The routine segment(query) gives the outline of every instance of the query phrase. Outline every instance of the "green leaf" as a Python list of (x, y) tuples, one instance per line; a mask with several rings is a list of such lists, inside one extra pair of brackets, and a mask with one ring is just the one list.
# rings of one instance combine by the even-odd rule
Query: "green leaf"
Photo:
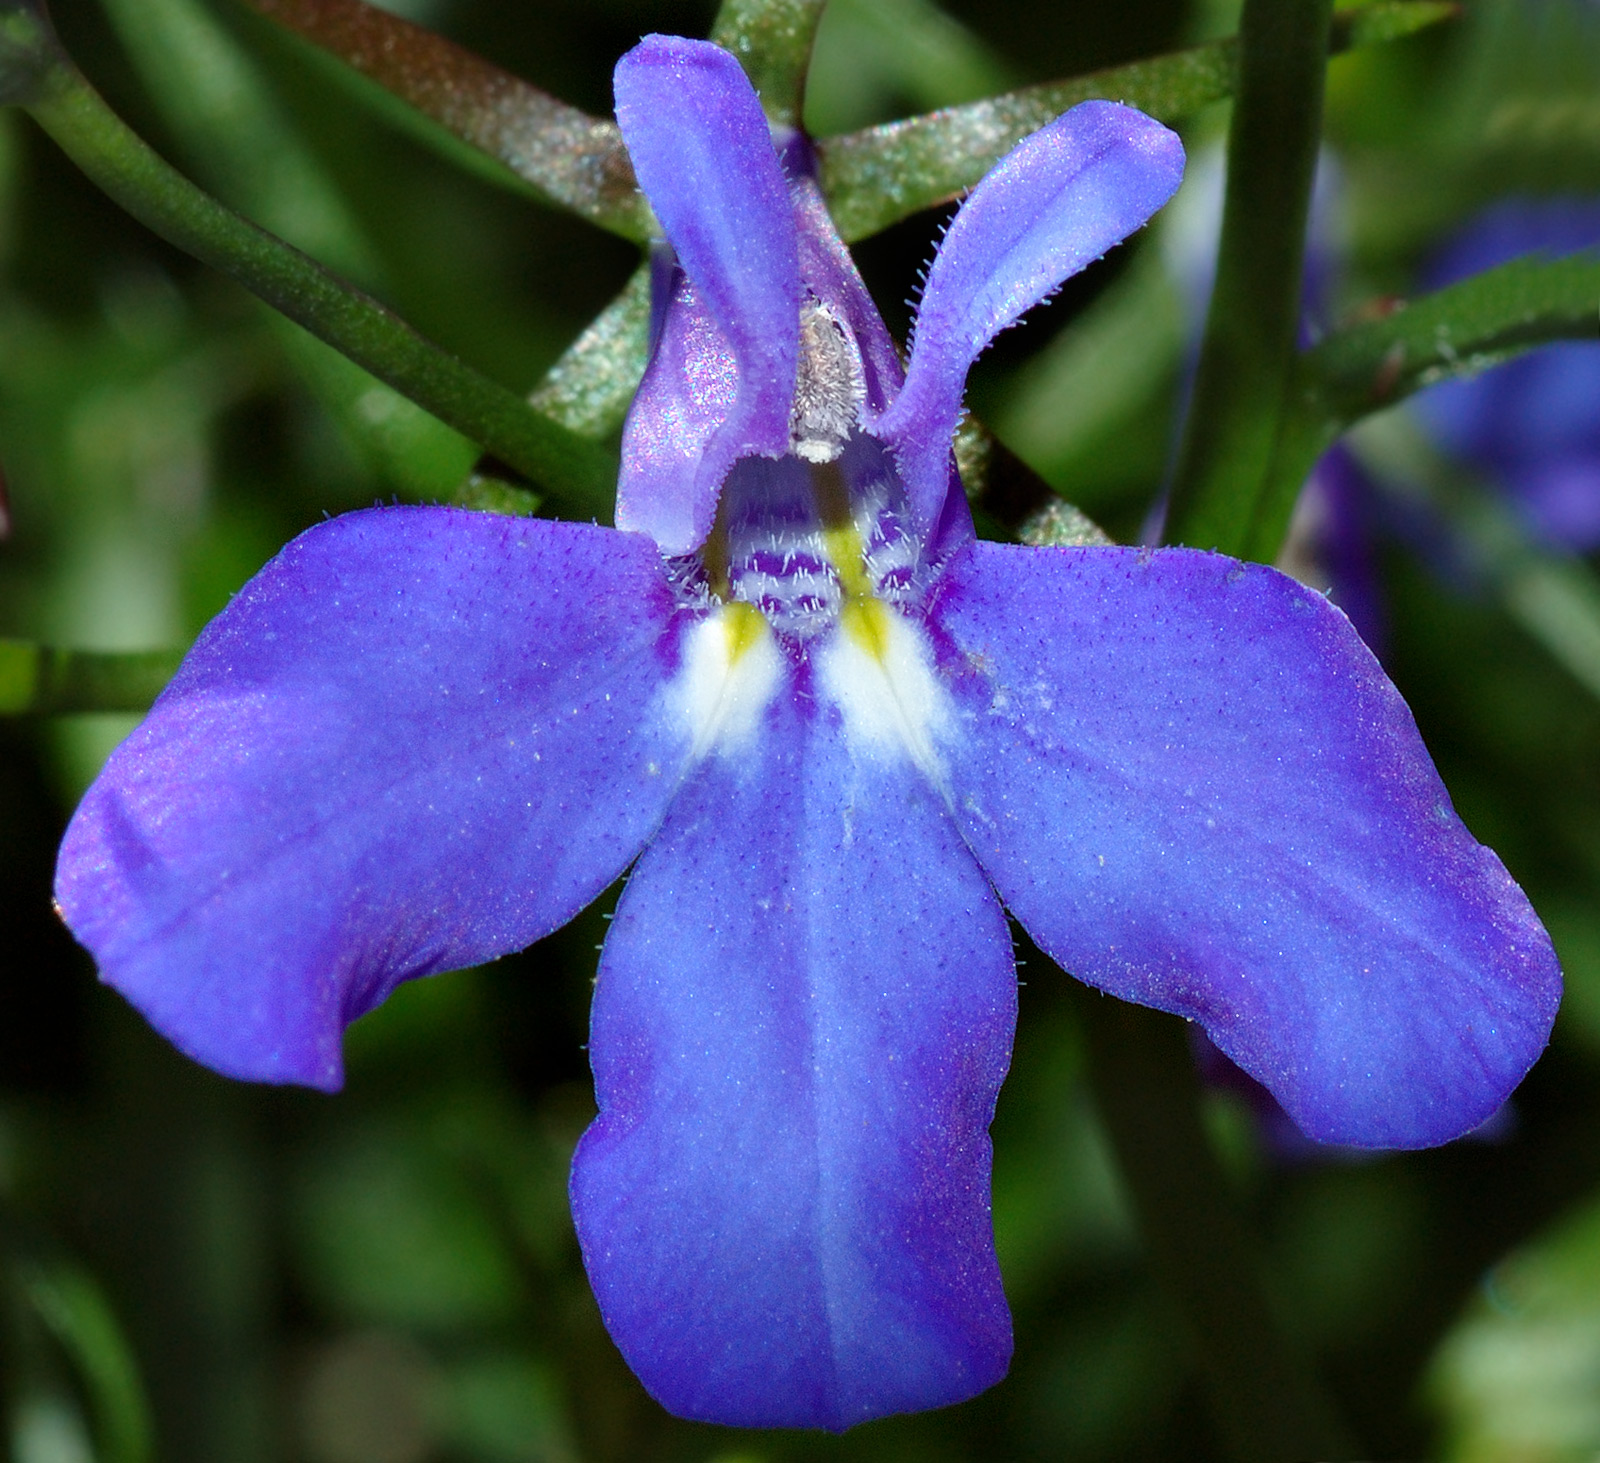
[(736, 56), (756, 89), (768, 118), (777, 125), (799, 126), (806, 74), (816, 31), (826, 0), (724, 0), (709, 37)]
[(987, 412), (1000, 438), (1052, 482), (1079, 485), (1106, 457), (1106, 442), (1129, 430), (1130, 418), (1158, 394), (1162, 414), (1168, 413), (1167, 390), (1187, 340), (1183, 304), (1160, 250), (1139, 251), (1124, 270), (1064, 330), (1010, 380), (1005, 397)]
[(1600, 1407), (1596, 1406), (1595, 1376), (1600, 1372), (1600, 1205), (1592, 1194), (1578, 1208), (1495, 1266), (1483, 1280), (1466, 1314), (1445, 1339), (1430, 1370), (1428, 1392), (1446, 1427), (1445, 1447), (1436, 1455), (1455, 1463), (1561, 1463), (1594, 1457), (1600, 1449)]
[(1375, 3), (1359, 4), (1334, 12), (1330, 41), (1330, 54), (1365, 47), (1403, 38), (1441, 22), (1458, 18), (1463, 10), (1460, 0), (1375, 0)]
[(176, 670), (183, 652), (175, 649), (138, 652), (102, 652), (56, 648), (16, 639), (0, 639), (0, 715), (143, 711), (148, 707)]
[(1600, 332), (1600, 258), (1591, 253), (1555, 260), (1517, 259), (1407, 303), (1382, 316), (1340, 329), (1296, 359), (1271, 468), (1258, 508), (1248, 552), (1256, 558), (1273, 551), (1301, 488), (1320, 454), (1350, 425), (1431, 384), (1473, 374), (1530, 349), (1559, 340), (1594, 340)]
[(529, 400), (542, 413), (574, 432), (600, 440), (619, 428), (638, 388), (647, 363), (651, 301), (651, 267), (648, 260), (637, 269), (622, 291), (590, 324), (554, 364)]
[(437, 144), (440, 131), (494, 160), (510, 175), (532, 186), (538, 195), (624, 237), (642, 242), (651, 234), (650, 214), (636, 188), (631, 165), (615, 123), (576, 109), (432, 32), (361, 0), (243, 0), (261, 14), (323, 49), (406, 105), (412, 125), (420, 118), (432, 124), (423, 134)]
[(126, 127), (78, 72), (63, 71), (48, 97), (30, 106), (33, 116), (93, 181), (136, 218), (175, 245), (235, 279), (278, 310), (534, 482), (551, 502), (578, 517), (608, 516), (616, 480), (613, 455), (534, 410), (518, 396), (430, 342), (378, 302), (269, 233), (239, 217), (177, 173)]
[(290, 1208), (291, 1228), (302, 1273), (317, 1304), (350, 1323), (467, 1331), (513, 1319), (527, 1300), (507, 1234), (475, 1174), (425, 1126), (403, 1121), (375, 1121), (326, 1139), (304, 1162)]
[(258, 65), (202, 0), (102, 0), (102, 5), (146, 85), (151, 100), (200, 177), (224, 201), (335, 269), (374, 285), (379, 283), (379, 260), (316, 156), (300, 143)]
[[(251, 56), (201, 0), (104, 0), (104, 7), (156, 105), (206, 186), (223, 201), (331, 267), (374, 289), (384, 284), (378, 255), (314, 153), (301, 142)], [(294, 367), (333, 415), (360, 458), (386, 482), (415, 498), (436, 499), (459, 480), (473, 450), (458, 434), (283, 317), (273, 313), (272, 322)]]
[(1596, 339), (1600, 334), (1600, 256), (1590, 253), (1556, 260), (1516, 259), (1408, 303), (1378, 319), (1351, 326), (1327, 338), (1305, 356), (1299, 375), (1341, 421), (1350, 422), (1435, 382), (1473, 374), (1535, 346), (1566, 339)]
[(933, 0), (831, 0), (818, 34), (806, 83), (805, 114), (807, 129), (819, 137), (848, 131), (882, 115), (891, 97), (917, 112), (963, 104), (1005, 92), (1018, 84), (1011, 66), (970, 29)]
[(451, 503), (477, 511), (513, 516), (536, 516), (542, 503), (537, 495), (514, 483), (480, 469), (472, 472), (451, 494)]
[[(965, 106), (950, 108), (821, 141), (818, 145), (822, 187), (844, 239), (864, 239), (919, 210), (952, 200), (971, 188), (994, 163), (1022, 139), (1081, 101), (1100, 97), (1125, 102), (1165, 122), (1175, 121), (1234, 93), (1238, 72), (1238, 40), (1230, 38), (1062, 81), (1034, 86)], [(1381, 0), (1336, 16), (1328, 47), (1331, 53), (1394, 39), (1451, 17), (1458, 7), (1440, 0)]]
[(79, 1267), (58, 1259), (31, 1257), (16, 1262), (17, 1281), (26, 1300), (71, 1360), (92, 1410), (102, 1463), (147, 1463), (153, 1456), (153, 1431), (137, 1363), (108, 1303), (93, 1279)]
[(1066, 503), (1044, 479), (969, 413), (959, 429), (952, 447), (959, 475), (973, 509), (981, 537), (1005, 541), (1018, 539), (1035, 544), (1109, 542), (1109, 538), (1081, 512)]

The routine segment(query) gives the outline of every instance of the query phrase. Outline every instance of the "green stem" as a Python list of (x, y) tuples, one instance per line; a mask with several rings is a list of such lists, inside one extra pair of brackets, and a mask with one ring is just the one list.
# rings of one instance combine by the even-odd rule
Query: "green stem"
[(1090, 1076), (1100, 1114), (1113, 1144), (1157, 1276), (1179, 1309), (1210, 1391), (1216, 1421), (1228, 1454), (1242, 1463), (1292, 1463), (1359, 1456), (1299, 1347), (1286, 1338), (1266, 1298), (1252, 1241), (1200, 1120), (1198, 1083), (1183, 1024), (1168, 1015), (1121, 1002), (1070, 982), (1079, 992), (1077, 1004), (1088, 1044)]
[(364, 0), (242, 0), (265, 18), (295, 33), (342, 63), (349, 76), (364, 78), (366, 99), (460, 164), (473, 154), (478, 162), (467, 164), (495, 181), (531, 185), (535, 195), (633, 241), (645, 242), (653, 231), (651, 215), (637, 188), (617, 124), (571, 107), (448, 40)]
[(1240, 77), (1228, 145), (1228, 181), (1217, 269), (1185, 436), (1173, 482), (1167, 528), (1169, 541), (1243, 553), (1271, 463), (1300, 314), (1304, 232), (1319, 143), (1331, 0), (1246, 0), (1241, 22)]
[(1514, 355), (1559, 340), (1595, 340), (1596, 302), (1600, 300), (1600, 259), (1592, 253), (1557, 260), (1519, 259), (1481, 273), (1397, 308), (1387, 315), (1344, 328), (1295, 358), (1271, 464), (1248, 541), (1241, 551), (1248, 557), (1269, 560), (1277, 553), (1299, 492), (1317, 459), (1347, 427), (1429, 385), (1475, 373)]
[(518, 396), (430, 342), (386, 308), (275, 237), (228, 210), (165, 163), (115, 115), (81, 75), (62, 66), (44, 95), (28, 107), (33, 116), (91, 179), (134, 216), (171, 243), (225, 273), (352, 360), (540, 485), (550, 500), (578, 516), (608, 516), (615, 482), (614, 463), (603, 449), (536, 413)]
[[(102, 7), (196, 178), (216, 198), (367, 289), (382, 288), (383, 270), (361, 224), (280, 106), (258, 65), (204, 0), (103, 0)], [(456, 433), (282, 315), (264, 311), (299, 380), (319, 398), (361, 460), (384, 482), (410, 498), (434, 502), (456, 482), (471, 446)]]
[(758, 93), (769, 120), (783, 126), (800, 126), (805, 83), (813, 42), (826, 0), (724, 0), (709, 38), (737, 56)]
[(62, 649), (14, 639), (0, 639), (0, 716), (86, 712), (133, 712), (146, 710), (179, 665), (183, 652), (174, 649), (133, 652), (108, 652)]
[[(1299, 318), (1304, 227), (1318, 148), (1331, 0), (1246, 0), (1241, 22), (1239, 82), (1229, 140), (1229, 180), (1216, 280), (1168, 519), (1170, 539), (1238, 553), (1246, 543), (1273, 452)], [(1198, 1085), (1183, 1028), (1174, 1018), (1087, 994), (1081, 1003), (1090, 1049), (1091, 1080), (1159, 1278), (1178, 1306), (1194, 1342), (1221, 1435), (1231, 1456), (1244, 1462), (1354, 1457), (1351, 1444), (1308, 1364), (1280, 1327), (1263, 1289), (1255, 1251), (1201, 1124)]]
[[(920, 210), (950, 201), (970, 189), (996, 161), (1026, 136), (1085, 99), (1104, 98), (1124, 102), (1170, 124), (1235, 93), (1239, 77), (1239, 39), (1230, 37), (1065, 80), (1047, 83), (818, 141), (820, 182), (840, 234), (849, 243), (865, 238)], [(1328, 47), (1330, 53), (1392, 41), (1455, 15), (1457, 7), (1448, 0), (1376, 0), (1335, 16)]]

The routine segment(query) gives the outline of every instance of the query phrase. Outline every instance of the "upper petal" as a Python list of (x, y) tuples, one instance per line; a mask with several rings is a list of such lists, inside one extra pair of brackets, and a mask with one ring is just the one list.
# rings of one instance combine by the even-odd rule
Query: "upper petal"
[(229, 1075), (337, 1087), (342, 1029), (404, 980), (516, 950), (565, 921), (619, 873), (651, 833), (681, 776), (691, 733), (662, 692), (678, 658), (675, 615), (654, 545), (610, 530), (432, 508), (355, 512), (316, 527), (289, 544), (208, 627), (147, 719), (113, 755), (74, 816), (61, 850), (55, 892), (64, 917), (112, 983), (182, 1050)]
[(714, 522), (720, 489), (737, 453), (730, 456), (729, 425), (739, 408), (741, 370), (735, 351), (691, 281), (675, 267), (668, 282), (668, 297), (657, 342), (625, 423), (614, 520), (621, 528), (650, 533), (664, 553), (687, 553), (704, 542)]
[(843, 1428), (876, 1416), (958, 1402), (1000, 1379), (1010, 1355), (1010, 1329), (991, 1240), (988, 1125), (1008, 1059), (1016, 996), (1010, 938), (997, 903), (937, 797), (904, 753), (857, 734), (811, 691), (777, 696), (758, 734), (708, 758), (691, 778), (628, 883), (606, 943), (596, 990), (591, 1045), (600, 1115), (579, 1146), (572, 1177), (574, 1212), (591, 1280), (612, 1336), (653, 1396), (679, 1415), (735, 1425)]
[(734, 57), (712, 44), (653, 34), (622, 58), (615, 71), (616, 114), (638, 177), (733, 371), (735, 389), (701, 426), (693, 453), (677, 448), (655, 419), (670, 416), (678, 403), (705, 414), (693, 378), (658, 374), (635, 403), (625, 436), (617, 525), (649, 532), (667, 553), (685, 553), (702, 543), (714, 518), (717, 491), (732, 462), (742, 455), (780, 455), (788, 450), (790, 413), (795, 384), (800, 297), (795, 226), (787, 187), (759, 101)]
[(926, 531), (938, 518), (948, 486), (950, 444), (956, 429), (967, 370), (993, 337), (1057, 287), (1140, 226), (1173, 194), (1182, 176), (1183, 147), (1174, 133), (1135, 110), (1110, 102), (1090, 101), (1079, 105), (1019, 144), (981, 180), (954, 218), (931, 267), (919, 307), (905, 387), (875, 430), (895, 447), (919, 525)]
[(1270, 1089), (1309, 1136), (1363, 1146), (1424, 1146), (1459, 1136), (1493, 1113), (1542, 1050), (1559, 1000), (1560, 976), (1548, 937), (1506, 870), (1458, 821), (1403, 702), (1345, 619), (1326, 600), (1272, 570), (1188, 550), (1031, 550), (979, 543), (953, 565), (934, 615), (946, 635), (960, 728), (945, 750), (954, 801), (968, 840), (1007, 903), (1042, 947), (1073, 974), (1112, 993), (1199, 1020), (1226, 1053)]

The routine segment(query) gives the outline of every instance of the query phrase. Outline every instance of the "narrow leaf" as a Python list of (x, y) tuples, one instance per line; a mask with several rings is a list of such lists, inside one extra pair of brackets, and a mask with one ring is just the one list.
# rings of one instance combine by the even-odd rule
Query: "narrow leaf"
[(1555, 260), (1517, 259), (1413, 301), (1379, 319), (1349, 327), (1328, 337), (1305, 356), (1298, 374), (1308, 385), (1314, 383), (1330, 409), (1346, 424), (1437, 381), (1472, 374), (1530, 348), (1558, 340), (1600, 338), (1600, 256), (1592, 252)]
[(558, 359), (528, 400), (537, 410), (572, 431), (593, 439), (603, 439), (620, 427), (644, 373), (648, 355), (651, 297), (651, 265), (647, 261), (636, 270), (624, 288)]
[(1382, 317), (1342, 328), (1296, 358), (1273, 456), (1245, 553), (1252, 557), (1271, 557), (1306, 478), (1320, 455), (1347, 427), (1429, 385), (1478, 372), (1530, 349), (1559, 340), (1595, 340), (1599, 334), (1600, 258), (1593, 253), (1554, 260), (1518, 259), (1407, 303)]
[(142, 222), (176, 246), (236, 279), (266, 302), (536, 483), (553, 502), (582, 517), (607, 515), (615, 483), (615, 459), (597, 445), (539, 414), (518, 396), (430, 342), (385, 307), (275, 237), (233, 213), (172, 169), (122, 123), (81, 75), (65, 69), (57, 75), (49, 95), (29, 108), (38, 122), (99, 187)]
[(826, 0), (724, 0), (709, 38), (736, 56), (756, 89), (769, 120), (781, 126), (799, 126), (805, 79), (815, 35)]
[(175, 671), (183, 653), (177, 650), (110, 652), (62, 649), (14, 639), (0, 639), (0, 716), (89, 712), (145, 711)]
[(105, 1463), (148, 1463), (154, 1456), (153, 1427), (136, 1360), (108, 1302), (95, 1281), (80, 1267), (58, 1260), (31, 1259), (17, 1265), (22, 1290), (34, 1310), (70, 1358), (94, 1415), (99, 1457)]
[[(1235, 92), (1238, 70), (1238, 38), (1226, 39), (1066, 80), (1034, 86), (965, 106), (950, 108), (821, 141), (818, 146), (822, 186), (842, 235), (848, 242), (866, 237), (917, 211), (959, 197), (1020, 140), (1081, 101), (1100, 98), (1125, 102), (1169, 124)], [(1451, 17), (1458, 7), (1443, 0), (1379, 0), (1335, 16), (1328, 49), (1337, 52), (1394, 39)]]
[(649, 213), (636, 190), (630, 164), (614, 121), (589, 116), (436, 34), (362, 0), (244, 0), (257, 11), (327, 51), (453, 136), (498, 161), (548, 200), (624, 237), (643, 241), (650, 233)]

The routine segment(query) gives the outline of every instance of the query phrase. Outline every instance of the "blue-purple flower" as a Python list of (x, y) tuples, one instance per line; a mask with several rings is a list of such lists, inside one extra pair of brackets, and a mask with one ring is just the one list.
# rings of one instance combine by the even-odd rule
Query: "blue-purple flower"
[[(1420, 395), (1414, 405), (1419, 421), (1444, 451), (1484, 473), (1504, 491), (1535, 535), (1550, 546), (1586, 553), (1600, 543), (1600, 344), (1572, 340), (1531, 351), (1474, 378), (1443, 383)], [(1477, 216), (1432, 260), (1424, 284), (1435, 289), (1525, 255), (1561, 256), (1600, 248), (1600, 200), (1571, 198), (1507, 199)]]
[(170, 687), (83, 800), (60, 855), (59, 906), (110, 980), (185, 1052), (237, 1077), (338, 1087), (342, 1029), (406, 979), (492, 958), (554, 930), (633, 864), (600, 960), (590, 1043), (600, 1112), (573, 1160), (572, 1205), (588, 1271), (610, 1332), (648, 1389), (675, 1413), (726, 1423), (831, 1427), (967, 1398), (1004, 1374), (1012, 1344), (989, 1218), (989, 1120), (1010, 1055), (1016, 976), (1003, 902), (1053, 958), (1100, 989), (1194, 1018), (1315, 1137), (1365, 1145), (1431, 1145), (1470, 1129), (1495, 1109), (1543, 1047), (1559, 993), (1552, 948), (1520, 891), (1456, 818), (1399, 697), (1338, 611), (1275, 571), (1192, 550), (1038, 550), (977, 541), (950, 455), (966, 370), (996, 332), (1147, 219), (1177, 187), (1183, 153), (1173, 134), (1129, 108), (1088, 102), (1022, 143), (981, 182), (952, 223), (928, 275), (905, 371), (824, 211), (801, 138), (774, 141), (734, 59), (708, 44), (652, 36), (618, 65), (616, 106), (630, 154), (672, 250), (655, 352), (626, 428), (616, 529), (419, 508), (356, 512), (292, 542), (203, 634)]

